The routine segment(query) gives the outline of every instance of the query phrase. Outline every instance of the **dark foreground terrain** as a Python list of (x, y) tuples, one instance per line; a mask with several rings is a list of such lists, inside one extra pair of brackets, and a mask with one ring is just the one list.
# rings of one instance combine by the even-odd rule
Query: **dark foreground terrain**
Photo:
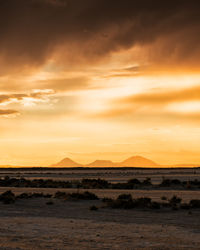
[(17, 249), (80, 249), (199, 249), (200, 241), (200, 209), (196, 208), (192, 209), (174, 209), (170, 208), (154, 209), (145, 208), (141, 207), (132, 209), (114, 209), (108, 206), (100, 199), (96, 200), (95, 197), (91, 196), (93, 200), (83, 200), (80, 194), (81, 199), (63, 199), (55, 196), (51, 197), (37, 197), (32, 196), (28, 198), (24, 196), (15, 200), (15, 203), (5, 204), (1, 200), (0, 205), (0, 220), (1, 224), (0, 231), (0, 249), (10, 250)]
[[(190, 203), (191, 200), (200, 200), (200, 193), (199, 178), (200, 174), (199, 169), (94, 169), (66, 169), (62, 170), (40, 169), (1, 169), (0, 174), (1, 179), (0, 196), (0, 250), (24, 250), (51, 249), (60, 250), (67, 249), (71, 250), (94, 249), (104, 250), (113, 249), (127, 250), (140, 249), (159, 250), (200, 249), (200, 212), (199, 203)], [(78, 195), (86, 191), (94, 193), (99, 199), (89, 195), (92, 200)], [(122, 194), (131, 194), (133, 199), (126, 195), (119, 201), (117, 197)], [(6, 197), (2, 198), (2, 193), (11, 190)], [(144, 197), (150, 198), (151, 201), (138, 199)], [(96, 180), (93, 178), (102, 178), (108, 182)], [(43, 195), (30, 195), (30, 193), (43, 193)], [(170, 205), (161, 205), (164, 203), (170, 203)], [(69, 196), (68, 193), (77, 193)], [(177, 198), (172, 199), (173, 195)]]

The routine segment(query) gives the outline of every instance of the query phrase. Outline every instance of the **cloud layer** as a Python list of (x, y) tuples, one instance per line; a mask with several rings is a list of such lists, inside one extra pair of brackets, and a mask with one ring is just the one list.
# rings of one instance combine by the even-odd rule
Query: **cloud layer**
[[(17, 103), (24, 105), (33, 105), (37, 103), (44, 102), (50, 102), (49, 97), (54, 94), (54, 91), (50, 89), (45, 89), (41, 90), (33, 90), (32, 92), (28, 93), (24, 93), (6, 94), (0, 95), (0, 106), (9, 106), (10, 104)], [(15, 114), (19, 114), (20, 112), (16, 110), (12, 109), (0, 109), (0, 116), (6, 116)]]
[(4, 116), (15, 115), (19, 113), (18, 111), (9, 109), (0, 109), (0, 116)]
[(118, 0), (114, 1), (98, 0), (20, 0), (9, 0), (0, 2), (0, 21), (2, 24), (0, 30), (1, 37), (0, 44), (0, 50), (1, 56), (0, 60), (1, 72), (6, 71), (13, 71), (20, 68), (34, 67), (45, 63), (48, 59), (53, 57), (66, 63), (68, 66), (82, 61), (90, 63), (96, 61), (112, 52), (125, 48), (129, 48), (133, 46), (143, 46), (146, 50), (146, 58), (149, 63), (165, 63), (169, 65), (178, 62), (186, 65), (189, 63), (199, 68), (200, 42), (200, 37), (199, 33), (200, 25), (200, 2), (193, 0), (171, 0), (167, 1), (151, 0)]
[(172, 102), (176, 102), (193, 101), (200, 101), (200, 86), (195, 86), (193, 87), (180, 90), (164, 90), (155, 92), (155, 91), (139, 94), (135, 95), (125, 98), (120, 101), (122, 103), (136, 104), (157, 105), (165, 105)]

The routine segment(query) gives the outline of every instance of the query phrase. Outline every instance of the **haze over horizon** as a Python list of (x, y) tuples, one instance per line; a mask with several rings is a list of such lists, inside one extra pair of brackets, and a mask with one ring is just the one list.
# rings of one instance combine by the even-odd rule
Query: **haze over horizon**
[(85, 164), (98, 159), (110, 160), (120, 162), (133, 155), (141, 155), (160, 164), (200, 164), (199, 144), (200, 134), (200, 1), (172, 0), (165, 1), (151, 0), (119, 0), (115, 1), (93, 0), (0, 0), (0, 21), (3, 25), (0, 28), (1, 37), (0, 42), (0, 165), (38, 166), (49, 165), (66, 157)]

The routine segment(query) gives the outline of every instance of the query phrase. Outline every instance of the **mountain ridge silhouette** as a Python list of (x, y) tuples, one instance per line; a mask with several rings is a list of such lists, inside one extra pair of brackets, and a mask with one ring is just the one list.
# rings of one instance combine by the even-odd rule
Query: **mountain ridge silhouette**
[(153, 161), (144, 157), (140, 156), (133, 156), (131, 157), (130, 157), (121, 162), (113, 162), (110, 160), (96, 160), (88, 164), (80, 164), (74, 161), (69, 158), (65, 158), (61, 160), (61, 161), (57, 163), (52, 165), (54, 167), (159, 167), (160, 165)]

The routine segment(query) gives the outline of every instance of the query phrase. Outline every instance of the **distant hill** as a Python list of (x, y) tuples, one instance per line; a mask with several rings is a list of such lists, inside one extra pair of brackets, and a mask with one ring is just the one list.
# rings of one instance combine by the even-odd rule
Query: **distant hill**
[(119, 164), (122, 167), (158, 167), (160, 166), (156, 163), (148, 159), (141, 156), (135, 156), (131, 157), (125, 160)]
[(97, 160), (93, 162), (89, 164), (88, 164), (84, 166), (91, 167), (118, 167), (118, 164), (116, 163), (111, 162), (113, 161), (107, 160)]
[(109, 167), (107, 168), (114, 167), (158, 167), (160, 166), (156, 163), (148, 159), (141, 156), (133, 156), (121, 162), (117, 163), (115, 163), (109, 160), (95, 160), (94, 162), (84, 165), (75, 162), (69, 158), (65, 158), (59, 162), (51, 166), (54, 167)]
[(84, 166), (74, 161), (69, 158), (64, 158), (64, 159), (57, 163), (51, 166), (54, 167), (82, 167)]

